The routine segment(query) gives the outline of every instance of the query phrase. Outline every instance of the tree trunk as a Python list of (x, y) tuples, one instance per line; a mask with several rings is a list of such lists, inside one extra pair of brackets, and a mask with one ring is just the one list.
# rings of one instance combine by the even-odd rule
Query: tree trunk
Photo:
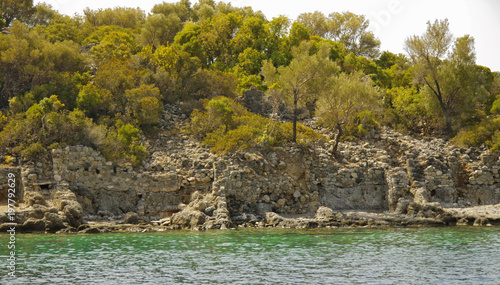
[(424, 80), (428, 87), (432, 90), (439, 102), (441, 109), (442, 110), (445, 117), (446, 126), (446, 130), (447, 134), (451, 134), (452, 132), (452, 118), (451, 109), (449, 105), (450, 104), (445, 104), (441, 90), (438, 82), (437, 79), (433, 79), (436, 85), (436, 89), (433, 88), (425, 78)]
[(446, 131), (449, 136), (452, 132), (452, 119), (451, 112), (450, 108), (446, 108), (442, 110), (444, 111), (443, 112), (445, 117), (446, 127)]
[(296, 143), (297, 135), (297, 126), (298, 108), (298, 103), (296, 97), (294, 100), (293, 123), (293, 133), (292, 140), (295, 144)]
[(342, 128), (340, 124), (337, 124), (337, 134), (334, 140), (334, 144), (331, 150), (332, 154), (336, 157), (337, 157), (338, 145), (339, 145), (340, 137), (342, 136), (343, 132)]

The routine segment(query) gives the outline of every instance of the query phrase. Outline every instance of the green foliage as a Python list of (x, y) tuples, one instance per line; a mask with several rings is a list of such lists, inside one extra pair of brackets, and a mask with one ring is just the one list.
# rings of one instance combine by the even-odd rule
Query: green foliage
[(0, 28), (7, 27), (11, 25), (14, 20), (21, 20), (21, 21), (29, 19), (29, 18), (33, 12), (33, 0), (2, 0), (0, 7)]
[(182, 0), (176, 3), (170, 3), (164, 2), (160, 4), (156, 4), (151, 11), (153, 14), (157, 14), (167, 16), (174, 16), (178, 18), (182, 22), (186, 22), (194, 20), (196, 16), (192, 8), (189, 0)]
[(138, 125), (154, 125), (158, 124), (161, 118), (163, 111), (163, 106), (161, 103), (161, 97), (159, 89), (151, 85), (142, 85), (137, 88), (126, 90), (125, 95), (127, 99), (127, 113), (134, 119), (135, 119)]
[(73, 42), (67, 41), (51, 43), (41, 34), (35, 30), (31, 30), (25, 25), (17, 21), (15, 21), (11, 28), (12, 34), (6, 35), (0, 34), (0, 84), (2, 87), (0, 90), (0, 107), (6, 107), (9, 99), (31, 91), (41, 85), (49, 84), (53, 81), (57, 81), (61, 73), (83, 72), (86, 69), (84, 56), (79, 51), (79, 46)]
[[(278, 146), (292, 140), (292, 128), (291, 123), (280, 123), (249, 112), (242, 106), (231, 99), (224, 97), (218, 97), (204, 103), (204, 111), (195, 110), (191, 115), (191, 122), (190, 131), (201, 139), (203, 139), (203, 143), (211, 147), (214, 153), (225, 154), (229, 154), (245, 150), (256, 147), (269, 147)], [(303, 143), (314, 142), (322, 140), (326, 140), (326, 138), (312, 130), (304, 126), (299, 124), (297, 129), (298, 131), (298, 142)]]
[(267, 86), (279, 93), (281, 98), (293, 109), (293, 141), (296, 141), (296, 128), (298, 112), (299, 108), (314, 100), (325, 86), (325, 80), (333, 74), (335, 74), (339, 69), (337, 65), (329, 59), (330, 48), (328, 44), (322, 44), (319, 49), (315, 54), (310, 55), (311, 50), (313, 43), (304, 41), (299, 46), (292, 49), (292, 54), (294, 58), (288, 67), (282, 66), (275, 68), (273, 64), (268, 61), (264, 61), (262, 70)]
[(244, 50), (251, 49), (258, 51), (262, 51), (265, 46), (265, 42), (268, 35), (268, 30), (265, 25), (263, 20), (259, 18), (255, 17), (250, 17), (245, 19), (242, 26), (238, 31), (236, 35), (233, 40), (234, 49), (236, 54), (243, 52)]
[(46, 152), (46, 150), (42, 144), (38, 142), (35, 142), (28, 145), (24, 148), (22, 150), (20, 154), (23, 157), (30, 160), (38, 158)]
[[(495, 123), (487, 115), (500, 113), (500, 74), (475, 64), (474, 39), (468, 36), (453, 39), (447, 20), (429, 23), (426, 34), (410, 37), (406, 42), (407, 56), (385, 52), (378, 56), (380, 43), (369, 30), (367, 17), (347, 12), (325, 15), (319, 12), (301, 14), (295, 23), (283, 15), (267, 20), (261, 12), (248, 7), (238, 8), (229, 3), (210, 0), (200, 0), (192, 6), (189, 0), (156, 4), (149, 15), (137, 8), (85, 9), (84, 16), (68, 16), (60, 14), (47, 4), (41, 3), (34, 6), (31, 0), (3, 0), (0, 9), (0, 28), (7, 27), (0, 37), (0, 147), (30, 157), (44, 153), (42, 149), (81, 143), (98, 148), (109, 158), (126, 159), (138, 165), (147, 152), (141, 142), (142, 131), (155, 130), (161, 119), (163, 104), (182, 101), (185, 111), (189, 114), (200, 99), (207, 99), (204, 111), (194, 111), (192, 130), (217, 152), (232, 152), (251, 147), (268, 147), (296, 139), (300, 142), (319, 139), (298, 123), (297, 109), (309, 105), (311, 113), (322, 116), (324, 125), (334, 126), (337, 122), (332, 110), (342, 115), (350, 113), (343, 126), (343, 137), (361, 136), (379, 123), (378, 109), (380, 98), (385, 100), (382, 122), (408, 132), (430, 133), (444, 126), (455, 131), (468, 127), (459, 137), (468, 144), (486, 143), (493, 151), (499, 148), (500, 135), (489, 127)], [(236, 105), (231, 99), (208, 101), (219, 96), (232, 98), (252, 86), (270, 93), (278, 105), (283, 103), (293, 111), (293, 123), (282, 124), (248, 113)], [(325, 100), (336, 102), (329, 113)]]
[(12, 114), (23, 113), (27, 111), (36, 101), (34, 95), (31, 93), (26, 93), (26, 94), (14, 97), (9, 100), (9, 109)]
[(343, 43), (349, 52), (353, 53), (357, 56), (365, 56), (369, 58), (376, 58), (379, 54), (380, 41), (376, 38), (372, 32), (368, 31), (369, 21), (364, 15), (357, 15), (351, 12), (343, 12), (341, 13), (335, 12), (330, 14), (327, 21), (328, 32), (326, 34), (327, 37), (335, 41)]
[(339, 141), (347, 130), (346, 135), (359, 137), (366, 134), (368, 128), (372, 128), (377, 125), (373, 115), (380, 109), (380, 99), (382, 95), (379, 89), (373, 86), (373, 81), (359, 71), (352, 74), (342, 73), (336, 76), (332, 76), (320, 90), (320, 94), (317, 101), (317, 114), (320, 118), (319, 123), (324, 126), (329, 127), (337, 131), (334, 148), (334, 153), (336, 152)]
[(288, 31), (291, 25), (291, 20), (284, 16), (274, 17), (268, 24), (269, 36), (266, 41), (266, 47), (265, 52), (268, 60), (273, 63), (276, 67), (286, 65), (288, 65), (291, 60), (291, 56), (290, 52), (291, 48), (289, 40), (287, 39)]
[(43, 34), (52, 42), (72, 41), (76, 43), (81, 43), (84, 37), (83, 30), (83, 22), (82, 18), (65, 16), (57, 14), (54, 14), (46, 24), (41, 24), (37, 27), (35, 27), (36, 30)]
[(150, 45), (154, 47), (158, 47), (161, 45), (167, 45), (173, 42), (176, 35), (182, 28), (182, 21), (177, 15), (173, 14), (168, 15), (160, 14), (153, 14), (149, 15), (144, 25), (141, 30), (140, 39), (141, 43), (145, 46)]
[(231, 43), (235, 35), (242, 24), (243, 20), (242, 16), (237, 13), (232, 13), (228, 14), (220, 14), (213, 17), (202, 22), (200, 27), (201, 31), (198, 37), (206, 55), (206, 62), (208, 66), (213, 65), (212, 68), (218, 70), (224, 70), (228, 67), (232, 67), (234, 58), (231, 48)]
[(311, 33), (311, 35), (318, 36), (322, 38), (326, 38), (328, 31), (328, 20), (323, 13), (319, 12), (320, 11), (316, 11), (312, 13), (304, 13), (300, 14), (297, 20), (303, 25), (308, 28)]
[(140, 130), (129, 124), (124, 124), (117, 129), (116, 133), (112, 132), (111, 137), (114, 137), (116, 134), (116, 139), (119, 143), (119, 148), (114, 152), (119, 154), (120, 156), (125, 157), (135, 166), (139, 165), (142, 160), (146, 157), (147, 153), (146, 149), (144, 147), (140, 142), (140, 135), (139, 131)]
[(137, 29), (144, 23), (145, 15), (144, 11), (138, 8), (133, 8), (117, 7), (112, 9), (111, 8), (103, 9), (93, 10), (86, 8), (83, 12), (85, 16), (85, 20), (87, 24), (93, 27), (101, 26), (114, 25), (130, 29)]
[(198, 25), (191, 23), (186, 23), (183, 29), (175, 36), (174, 41), (175, 44), (180, 46), (181, 50), (185, 51), (192, 56), (197, 57), (202, 63), (206, 63), (206, 58), (205, 51), (203, 48), (201, 40), (198, 38), (201, 33), (201, 29), (200, 25)]
[(139, 46), (137, 42), (134, 37), (129, 34), (124, 32), (113, 31), (108, 34), (101, 40), (99, 44), (91, 48), (92, 56), (97, 62), (101, 62), (113, 59), (125, 60), (130, 58), (131, 56), (139, 51)]
[(500, 95), (497, 95), (496, 99), (493, 103), (491, 107), (490, 111), (492, 114), (496, 114), (496, 115), (500, 114)]
[(431, 112), (426, 104), (426, 100), (425, 95), (420, 93), (415, 87), (412, 88), (396, 87), (386, 91), (385, 99), (386, 109), (386, 113), (390, 118), (391, 122), (395, 128), (400, 130), (418, 133), (422, 132), (427, 133), (432, 129), (433, 124), (432, 119), (429, 115)]
[(46, 27), (53, 18), (60, 15), (56, 10), (53, 10), (53, 7), (49, 4), (43, 3), (39, 3), (33, 7), (33, 13), (27, 22), (28, 22), (29, 26), (33, 27), (38, 25), (39, 26)]
[(115, 98), (116, 102), (113, 103), (121, 106), (124, 102), (124, 95), (125, 90), (133, 88), (137, 86), (139, 81), (138, 71), (131, 66), (130, 62), (121, 60), (113, 59), (101, 65), (98, 70), (94, 81), (96, 85), (100, 88), (106, 89), (112, 93)]
[(262, 62), (264, 59), (264, 55), (256, 49), (248, 48), (238, 55), (238, 63), (235, 69), (237, 73), (248, 75), (259, 74), (262, 67)]
[(342, 139), (361, 138), (369, 134), (370, 130), (375, 130), (379, 128), (380, 124), (376, 118), (380, 116), (377, 112), (370, 110), (364, 110), (360, 112), (355, 114), (354, 114), (346, 124), (343, 132)]
[(92, 119), (88, 118), (83, 111), (76, 109), (72, 111), (65, 110), (60, 100), (54, 95), (34, 104), (25, 112), (10, 117), (0, 132), (0, 147), (9, 152), (20, 155), (28, 159), (33, 159), (45, 153), (47, 149), (58, 146), (81, 144), (93, 147), (99, 150), (107, 157), (111, 159), (125, 158), (136, 166), (148, 155), (146, 150), (140, 142), (140, 134), (139, 129), (129, 124), (119, 123), (120, 127), (113, 127), (109, 129), (105, 126), (95, 124)]
[(476, 109), (487, 103), (488, 98), (486, 89), (484, 85), (484, 78), (486, 74), (476, 67), (474, 47), (474, 39), (467, 35), (457, 39), (453, 43), (453, 36), (449, 30), (449, 23), (447, 19), (441, 21), (427, 22), (427, 32), (420, 36), (412, 36), (406, 40), (405, 46), (414, 64), (412, 70), (415, 80), (423, 86), (431, 96), (426, 99), (435, 101), (441, 109), (441, 113), (445, 120), (445, 128), (448, 134), (452, 133), (455, 126), (461, 127), (464, 123), (473, 117)]
[(108, 90), (99, 88), (93, 84), (88, 84), (83, 86), (78, 95), (77, 100), (77, 107), (81, 110), (85, 112), (87, 116), (97, 119), (99, 115), (106, 111), (106, 106), (109, 106), (112, 100), (112, 95)]
[(306, 41), (310, 39), (310, 33), (309, 29), (298, 22), (293, 22), (292, 26), (290, 31), (289, 40), (292, 46), (298, 46), (302, 41)]
[(500, 152), (500, 118), (496, 118), (494, 119), (489, 119), (485, 120), (478, 124), (474, 126), (466, 128), (460, 131), (452, 140), (452, 142), (459, 146), (478, 147), (485, 143), (490, 149), (490, 151), (496, 152)]

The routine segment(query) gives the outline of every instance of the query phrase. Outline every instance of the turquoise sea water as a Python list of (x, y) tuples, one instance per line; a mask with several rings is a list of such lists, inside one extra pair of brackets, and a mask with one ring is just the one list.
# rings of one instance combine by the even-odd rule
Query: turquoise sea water
[(258, 230), (235, 230), (202, 232), (130, 233), (120, 233), (93, 235), (57, 235), (29, 234), (16, 236), (16, 278), (8, 276), (8, 235), (0, 235), (0, 284), (500, 284), (500, 228), (419, 228), (415, 229), (372, 229)]

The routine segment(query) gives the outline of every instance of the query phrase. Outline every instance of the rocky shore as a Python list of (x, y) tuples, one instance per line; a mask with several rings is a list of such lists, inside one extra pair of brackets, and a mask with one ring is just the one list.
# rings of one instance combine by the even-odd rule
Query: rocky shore
[[(76, 146), (53, 150), (46, 158), (38, 161), (18, 161), (12, 157), (10, 164), (0, 166), (0, 174), (6, 178), (8, 173), (15, 173), (17, 194), (16, 220), (18, 232), (89, 233), (124, 231), (142, 232), (186, 229), (197, 230), (224, 229), (246, 227), (276, 227), (297, 228), (336, 227), (481, 226), (500, 226), (500, 162), (498, 156), (490, 153), (485, 149), (459, 148), (437, 138), (418, 139), (385, 129), (372, 133), (365, 140), (340, 143), (338, 156), (331, 153), (332, 143), (326, 142), (305, 147), (292, 145), (270, 149), (258, 149), (229, 156), (216, 156), (192, 137), (181, 131), (187, 123), (187, 117), (181, 114), (179, 106), (169, 106), (164, 116), (159, 137), (145, 142), (152, 153), (144, 166), (135, 169), (128, 165), (108, 161), (98, 152), (88, 147)], [(4, 182), (0, 194), (0, 232), (9, 227), (6, 203), (8, 185)]]

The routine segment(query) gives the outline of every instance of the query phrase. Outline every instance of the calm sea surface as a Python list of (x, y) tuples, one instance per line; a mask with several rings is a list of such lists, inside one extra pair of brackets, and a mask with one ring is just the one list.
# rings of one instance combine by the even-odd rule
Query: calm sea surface
[(420, 229), (337, 229), (303, 230), (236, 230), (205, 232), (178, 232), (133, 234), (129, 233), (90, 235), (57, 235), (29, 234), (16, 236), (16, 279), (8, 276), (8, 235), (0, 235), (0, 284), (500, 284), (500, 228), (424, 228)]

